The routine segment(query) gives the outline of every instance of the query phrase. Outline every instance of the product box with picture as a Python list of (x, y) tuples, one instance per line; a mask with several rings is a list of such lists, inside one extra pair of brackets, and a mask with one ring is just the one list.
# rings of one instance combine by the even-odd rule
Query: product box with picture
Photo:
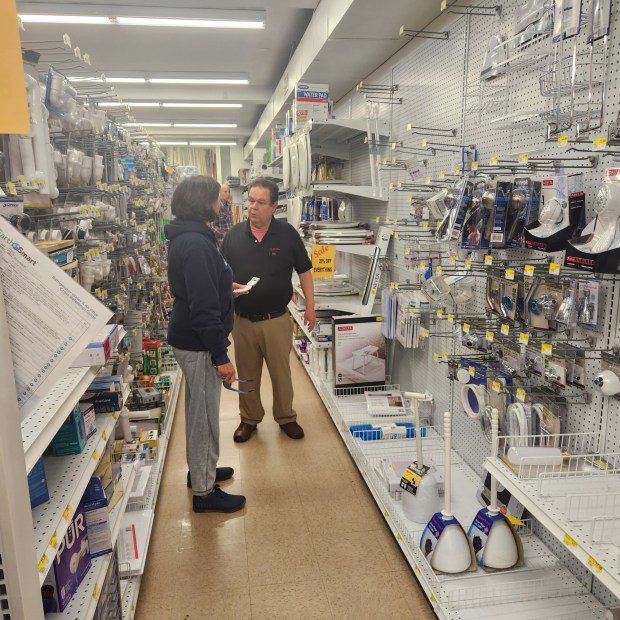
[(386, 376), (386, 347), (385, 338), (382, 332), (382, 316), (343, 316), (332, 318), (333, 334), (333, 360), (334, 382), (335, 387), (358, 387), (373, 386), (385, 384)]

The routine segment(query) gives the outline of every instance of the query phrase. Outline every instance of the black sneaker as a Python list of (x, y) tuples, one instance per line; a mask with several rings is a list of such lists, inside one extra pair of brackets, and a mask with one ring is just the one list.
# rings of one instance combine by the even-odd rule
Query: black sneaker
[(245, 497), (241, 495), (234, 495), (226, 493), (216, 484), (211, 492), (205, 496), (193, 495), (193, 511), (199, 513), (211, 511), (230, 513), (235, 512), (243, 508), (246, 501)]
[[(232, 478), (234, 474), (234, 469), (230, 467), (223, 467), (219, 468), (216, 468), (216, 473), (215, 482), (221, 482), (226, 481)], [(188, 470), (187, 479), (187, 487), (190, 488), (192, 487), (191, 480), (191, 476)]]

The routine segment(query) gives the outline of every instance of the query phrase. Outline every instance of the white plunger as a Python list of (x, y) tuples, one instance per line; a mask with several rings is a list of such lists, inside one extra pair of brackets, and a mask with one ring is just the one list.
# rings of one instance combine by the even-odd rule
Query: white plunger
[[(471, 566), (471, 550), (469, 541), (466, 534), (458, 521), (445, 526), (437, 542), (431, 558), (431, 564), (434, 569), (446, 573), (454, 574), (466, 571)], [(444, 509), (440, 515), (445, 520), (454, 519), (451, 503), (451, 412), (444, 412), (444, 433), (445, 455)]]
[[(402, 492), (403, 511), (410, 520), (420, 523), (428, 522), (434, 514), (440, 510), (439, 484), (432, 470), (423, 475), (414, 495), (406, 490)], [(424, 464), (423, 455), (422, 432), (419, 413), (419, 403), (431, 401), (433, 396), (427, 393), (405, 392), (404, 397), (411, 399), (415, 422), (416, 446), (417, 455), (416, 462), (418, 470), (423, 471)]]
[[(497, 569), (507, 569), (515, 566), (518, 560), (518, 549), (515, 534), (506, 519), (506, 517), (493, 523), (483, 551), (483, 564), (487, 567)], [(491, 417), (492, 445), (492, 456), (497, 455), (498, 437), (498, 410), (493, 407)], [(497, 491), (497, 480), (491, 474), (491, 493), (489, 511), (493, 516), (499, 514)]]

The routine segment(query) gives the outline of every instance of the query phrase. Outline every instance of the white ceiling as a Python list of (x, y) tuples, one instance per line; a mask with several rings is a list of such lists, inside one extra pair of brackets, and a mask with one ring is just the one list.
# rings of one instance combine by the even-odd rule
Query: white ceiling
[[(264, 30), (255, 30), (147, 27), (108, 25), (55, 25), (25, 24), (24, 41), (61, 40), (64, 33), (69, 32), (73, 45), (90, 54), (93, 65), (104, 73), (121, 75), (140, 73), (152, 74), (176, 72), (203, 74), (209, 72), (247, 74), (250, 85), (207, 86), (116, 85), (117, 93), (126, 101), (156, 100), (161, 101), (227, 101), (243, 103), (243, 109), (132, 109), (131, 113), (139, 121), (237, 122), (239, 129), (148, 129), (152, 135), (171, 135), (232, 137), (249, 136), (306, 27), (319, 0), (241, 0), (241, 6), (232, 6), (225, 0), (181, 0), (184, 9), (238, 9), (266, 10), (266, 26)], [(112, 0), (80, 0), (81, 5), (109, 6), (114, 4), (171, 8), (176, 4), (160, 0), (133, 0), (129, 3)], [(44, 13), (46, 3), (29, 0), (29, 8), (36, 4), (37, 12)], [(68, 0), (54, 0), (54, 4), (73, 4)]]

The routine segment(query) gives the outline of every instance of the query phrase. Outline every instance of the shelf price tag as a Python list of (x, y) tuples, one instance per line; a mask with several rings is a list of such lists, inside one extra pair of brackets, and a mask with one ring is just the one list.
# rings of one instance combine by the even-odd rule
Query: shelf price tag
[(55, 531), (50, 539), (49, 544), (52, 548), (56, 548), (57, 546), (57, 532)]
[(67, 505), (66, 509), (65, 510), (62, 515), (65, 520), (65, 521), (70, 522), (71, 520), (72, 509), (70, 505)]
[(553, 351), (553, 348), (551, 343), (542, 343), (541, 346), (541, 350), (542, 354), (547, 356), (551, 356)]
[(505, 324), (502, 324), (501, 327), (501, 333), (506, 336), (509, 335), (509, 330), (510, 332), (509, 325)]
[(450, 263), (455, 264), (457, 259), (456, 258), (455, 256), (450, 256), (449, 259)]
[(471, 260), (465, 260), (465, 267), (467, 268), (471, 268), (472, 262)]
[(486, 337), (489, 342), (493, 342), (494, 340), (494, 333), (490, 331), (486, 331)]
[(560, 144), (567, 144), (569, 141), (569, 136), (565, 135), (559, 135), (557, 139), (557, 142)]
[(484, 258), (484, 264), (487, 265), (492, 265), (493, 261), (493, 259), (491, 255), (486, 255)]
[(439, 360), (440, 358), (438, 353), (434, 353), (433, 356), (433, 358), (435, 362), (439, 362)]
[(605, 137), (598, 137), (600, 138), (595, 138), (593, 141), (593, 148), (596, 150), (604, 150), (607, 145), (607, 138)]
[(599, 573), (603, 571), (603, 569), (601, 565), (591, 556), (589, 556), (588, 559), (588, 564), (594, 568)]
[(501, 393), (502, 389), (502, 387), (501, 383), (497, 381), (493, 381), (492, 384), (492, 390), (497, 393)]
[(441, 0), (440, 7), (440, 12), (442, 12), (446, 10), (447, 6), (447, 0)]
[(43, 573), (44, 570), (47, 564), (47, 557), (44, 553), (38, 564), (38, 569), (39, 573)]
[(441, 178), (445, 178), (446, 175), (445, 170), (440, 170), (438, 175), (440, 179)]
[(527, 277), (533, 277), (534, 275), (535, 267), (532, 265), (525, 265), (524, 270), (524, 275)]
[(431, 178), (427, 176), (426, 178), (425, 176), (424, 183), (426, 184), (430, 184), (431, 180)]
[(92, 597), (93, 599), (97, 600), (99, 596), (99, 588), (98, 584), (95, 584), (95, 586), (93, 590)]
[[(377, 216), (375, 219), (375, 223), (379, 223), (380, 222), (380, 218)], [(393, 185), (392, 183), (391, 185)]]
[(526, 393), (524, 389), (520, 388), (519, 387), (516, 391), (516, 396), (518, 401), (521, 402), (525, 402), (526, 397)]
[(575, 541), (569, 534), (565, 533), (563, 540), (566, 545), (573, 547), (577, 546), (577, 544)]
[(437, 311), (437, 316), (438, 318), (442, 318), (444, 314), (444, 311), (440, 309), (440, 310)]
[(560, 268), (561, 268), (560, 264), (554, 263), (550, 263), (549, 266), (549, 273), (552, 275), (559, 275), (560, 273)]
[(406, 247), (404, 250), (404, 254), (407, 255), (409, 255), (411, 253), (411, 249), (410, 247)]
[(475, 375), (475, 367), (473, 366), (469, 366), (468, 369), (468, 371), (471, 377), (474, 377)]
[(430, 334), (429, 330), (426, 328), (422, 328), (421, 331), (421, 335), (424, 337), (428, 337)]
[(442, 352), (442, 355), (443, 359), (448, 360), (449, 358), (449, 354), (446, 352)]
[(527, 163), (529, 159), (529, 154), (525, 153), (520, 153), (518, 156), (518, 161), (521, 163)]
[(448, 314), (448, 322), (453, 323), (455, 322), (455, 318), (454, 314)]
[(471, 164), (471, 170), (473, 171), (477, 171), (479, 166), (479, 162), (477, 161), (473, 161)]
[(419, 264), (419, 267), (423, 269), (426, 268), (426, 263), (423, 261), (422, 260)]
[(462, 325), (462, 329), (463, 333), (469, 333), (471, 328), (470, 325), (470, 324), (465, 323)]
[(499, 156), (492, 156), (490, 159), (490, 164), (493, 165), (498, 165), (499, 163)]
[(515, 274), (515, 273), (514, 269), (506, 269), (505, 272), (505, 279), (510, 280), (514, 280)]
[(437, 274), (441, 274), (443, 271), (443, 267), (439, 266), (436, 269)]
[(426, 147), (427, 145), (427, 138), (422, 138), (421, 143), (422, 147)]
[(456, 174), (460, 174), (462, 169), (461, 165), (455, 165), (453, 169)]

